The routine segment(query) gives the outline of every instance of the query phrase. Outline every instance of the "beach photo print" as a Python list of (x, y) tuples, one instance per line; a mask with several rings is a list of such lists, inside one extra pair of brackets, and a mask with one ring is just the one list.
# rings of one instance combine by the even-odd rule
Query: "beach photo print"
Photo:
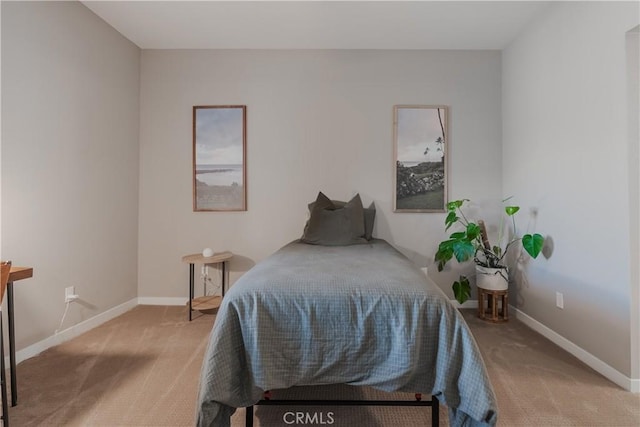
[(246, 211), (246, 106), (193, 106), (193, 211)]

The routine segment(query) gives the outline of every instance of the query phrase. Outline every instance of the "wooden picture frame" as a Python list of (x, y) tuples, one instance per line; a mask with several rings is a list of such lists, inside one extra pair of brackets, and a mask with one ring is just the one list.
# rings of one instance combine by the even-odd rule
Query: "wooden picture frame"
[(246, 194), (246, 105), (224, 105), (222, 106), (193, 106), (193, 211), (247, 211)]
[(395, 105), (394, 112), (394, 212), (445, 212), (448, 199), (447, 185), (448, 177), (448, 107), (443, 105)]

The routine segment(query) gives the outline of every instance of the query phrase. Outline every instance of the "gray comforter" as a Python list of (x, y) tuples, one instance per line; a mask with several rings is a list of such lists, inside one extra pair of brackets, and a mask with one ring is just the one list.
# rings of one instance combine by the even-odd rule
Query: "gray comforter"
[(462, 317), (437, 287), (404, 256), (383, 240), (374, 240), (369, 244), (335, 247), (318, 246), (292, 242), (258, 264), (240, 278), (226, 295), (217, 315), (203, 362), (197, 406), (197, 426), (228, 426), (235, 408), (249, 406), (261, 399), (263, 391), (307, 385), (344, 384), (370, 386), (387, 391), (415, 392), (435, 395), (448, 406), (451, 426), (495, 425), (498, 416), (495, 396), (475, 341)]

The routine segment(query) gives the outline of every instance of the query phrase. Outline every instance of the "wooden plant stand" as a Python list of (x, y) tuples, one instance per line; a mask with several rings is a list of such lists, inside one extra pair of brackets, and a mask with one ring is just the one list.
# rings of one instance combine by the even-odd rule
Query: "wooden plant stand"
[(478, 288), (478, 317), (483, 320), (498, 323), (508, 321), (508, 290), (489, 290), (481, 288)]

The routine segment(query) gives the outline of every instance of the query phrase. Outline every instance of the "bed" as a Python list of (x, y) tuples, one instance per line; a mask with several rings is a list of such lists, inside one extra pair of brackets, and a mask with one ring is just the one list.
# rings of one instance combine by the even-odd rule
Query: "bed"
[(250, 407), (260, 401), (266, 391), (313, 385), (344, 384), (373, 387), (380, 390), (419, 393), (434, 396), (448, 407), (451, 426), (493, 426), (497, 419), (497, 407), (494, 393), (476, 343), (461, 315), (437, 286), (408, 259), (384, 240), (372, 238), (348, 245), (324, 245), (305, 242), (304, 237), (283, 247), (245, 273), (226, 294), (215, 321), (203, 362), (196, 412), (197, 426), (228, 426), (236, 408)]

